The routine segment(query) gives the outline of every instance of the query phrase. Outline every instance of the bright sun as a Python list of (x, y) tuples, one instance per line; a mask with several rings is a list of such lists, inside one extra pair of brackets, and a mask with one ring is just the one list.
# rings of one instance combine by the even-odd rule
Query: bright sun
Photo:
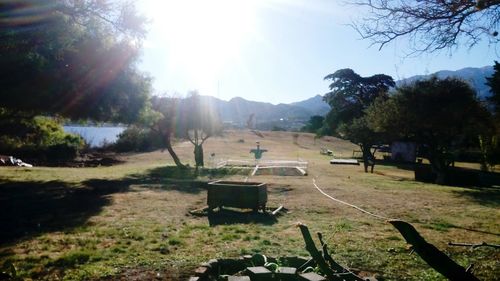
[(152, 27), (155, 31), (155, 39), (168, 54), (169, 64), (177, 71), (188, 73), (190, 79), (197, 81), (193, 88), (204, 88), (207, 83), (212, 83), (228, 64), (237, 61), (242, 45), (256, 33), (256, 14), (258, 6), (257, 1), (221, 0), (164, 0), (160, 1), (144, 0), (145, 13), (152, 21)]

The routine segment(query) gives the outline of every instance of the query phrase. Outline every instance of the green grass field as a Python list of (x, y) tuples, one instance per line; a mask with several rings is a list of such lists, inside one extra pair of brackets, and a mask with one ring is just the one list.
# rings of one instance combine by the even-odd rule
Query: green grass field
[[(0, 168), (0, 265), (9, 260), (15, 265), (19, 276), (27, 280), (147, 280), (155, 278), (162, 280), (185, 280), (199, 263), (213, 258), (232, 257), (259, 252), (270, 256), (307, 255), (299, 230), (295, 226), (298, 221), (307, 224), (312, 232), (322, 232), (334, 258), (343, 265), (378, 277), (382, 280), (445, 280), (415, 254), (411, 254), (400, 234), (387, 223), (330, 200), (314, 189), (312, 179), (330, 195), (386, 217), (403, 219), (413, 224), (424, 237), (463, 266), (474, 264), (474, 274), (483, 280), (496, 280), (500, 274), (500, 250), (483, 247), (475, 249), (447, 246), (448, 242), (486, 242), (500, 245), (500, 187), (475, 187), (467, 188), (443, 186), (414, 182), (412, 171), (389, 165), (376, 165), (374, 174), (365, 174), (360, 166), (336, 166), (328, 164), (329, 157), (319, 154), (320, 147), (330, 148), (337, 156), (349, 157), (356, 146), (334, 138), (314, 140), (313, 135), (301, 134), (296, 145), (290, 132), (264, 132), (264, 139), (248, 132), (228, 132), (222, 137), (209, 139), (204, 147), (207, 167), (212, 164), (209, 154), (215, 153), (214, 159), (250, 159), (249, 151), (258, 140), (269, 151), (263, 155), (265, 159), (307, 160), (309, 176), (253, 176), (248, 180), (268, 183), (269, 207), (285, 206), (289, 212), (275, 219), (268, 216), (233, 212), (210, 217), (190, 215), (187, 211), (206, 207), (206, 190), (196, 183), (217, 179), (244, 180), (250, 172), (232, 169), (206, 170), (196, 177), (192, 170), (182, 172), (176, 169), (167, 153), (155, 152), (120, 156), (125, 163), (109, 167), (87, 168)], [(188, 143), (178, 143), (175, 148), (183, 162), (193, 162), (192, 146)]]

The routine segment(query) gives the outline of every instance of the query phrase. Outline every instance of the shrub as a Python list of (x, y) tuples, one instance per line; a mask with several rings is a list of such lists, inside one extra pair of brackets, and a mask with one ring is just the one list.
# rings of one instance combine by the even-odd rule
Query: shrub
[(140, 151), (150, 151), (159, 148), (161, 143), (158, 136), (155, 135), (151, 130), (147, 128), (143, 128), (136, 126), (130, 126), (119, 135), (118, 139), (114, 145), (114, 149), (119, 152)]
[(52, 145), (46, 148), (46, 155), (50, 157), (51, 158), (59, 160), (69, 160), (73, 159), (77, 156), (78, 152), (78, 147), (67, 143), (62, 143), (58, 144)]
[(85, 143), (83, 139), (79, 136), (71, 134), (65, 132), (61, 124), (52, 118), (39, 116), (34, 118), (0, 118), (0, 153), (7, 154), (24, 159), (36, 159), (41, 161), (64, 160), (73, 159), (83, 147)]

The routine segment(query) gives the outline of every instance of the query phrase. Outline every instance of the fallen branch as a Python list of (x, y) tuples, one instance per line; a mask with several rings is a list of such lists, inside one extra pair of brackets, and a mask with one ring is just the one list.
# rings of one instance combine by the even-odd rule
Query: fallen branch
[(459, 246), (470, 247), (473, 249), (480, 247), (491, 247), (496, 249), (500, 249), (500, 245), (496, 244), (491, 244), (484, 242), (476, 244), (466, 243), (461, 243), (449, 242), (448, 245), (451, 246)]
[(297, 226), (299, 227), (306, 245), (306, 249), (311, 255), (311, 256), (314, 260), (322, 272), (327, 275), (329, 279), (334, 280), (335, 276), (335, 273), (328, 265), (321, 254), (316, 247), (307, 226), (301, 223), (298, 223)]
[(296, 224), (300, 229), (305, 243), (306, 245), (306, 249), (314, 260), (320, 269), (328, 278), (328, 280), (337, 281), (365, 281), (334, 261), (332, 257), (328, 253), (327, 246), (323, 241), (320, 233), (318, 233), (319, 238), (323, 248), (323, 254), (317, 249), (309, 231), (307, 226), (301, 223)]
[(325, 260), (329, 263), (331, 268), (336, 271), (336, 272), (341, 273), (345, 272), (345, 270), (342, 266), (335, 262), (331, 256), (330, 255), (326, 243), (324, 243), (322, 235), (319, 231), (317, 234), (321, 245), (322, 245), (323, 252), (323, 256)]
[(445, 254), (424, 239), (412, 225), (406, 222), (398, 220), (389, 220), (388, 222), (392, 224), (401, 234), (407, 242), (412, 246), (412, 250), (414, 251), (430, 266), (450, 280), (455, 281), (479, 281), (479, 279), (455, 262)]

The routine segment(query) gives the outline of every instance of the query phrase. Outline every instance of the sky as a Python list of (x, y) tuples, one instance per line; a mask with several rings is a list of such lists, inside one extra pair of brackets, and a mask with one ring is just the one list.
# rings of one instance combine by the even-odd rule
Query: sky
[(147, 37), (145, 38), (139, 68), (153, 77), (154, 93), (181, 96), (195, 90), (204, 95), (209, 95), (225, 100), (237, 97), (276, 104), (296, 102), (327, 92), (329, 83), (322, 78), (342, 68), (350, 68), (364, 77), (382, 73), (390, 75), (397, 80), (415, 75), (428, 74), (441, 70), (456, 70), (467, 67), (481, 67), (493, 64), (494, 60), (500, 60), (499, 51), (482, 42), (471, 49), (464, 46), (452, 52), (446, 51), (414, 57), (407, 57), (406, 41), (402, 39), (389, 44), (380, 51), (368, 41), (360, 39), (359, 35), (349, 24), (362, 18), (364, 12), (358, 8), (333, 0), (138, 0), (137, 7), (149, 20)]

